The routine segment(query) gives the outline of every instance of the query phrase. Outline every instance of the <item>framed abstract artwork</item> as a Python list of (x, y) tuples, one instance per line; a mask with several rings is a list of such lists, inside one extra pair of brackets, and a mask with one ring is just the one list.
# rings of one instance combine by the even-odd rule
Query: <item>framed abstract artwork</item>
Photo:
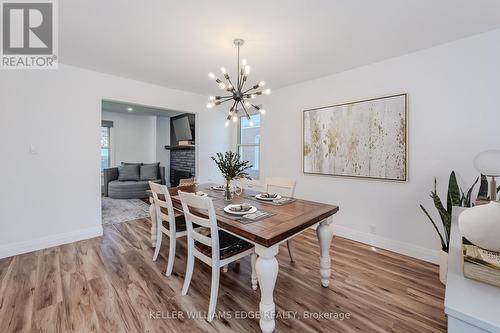
[(407, 93), (389, 96), (306, 110), (303, 113), (303, 173), (308, 174), (317, 174), (337, 176), (367, 178), (403, 182), (407, 181), (408, 171), (408, 122)]

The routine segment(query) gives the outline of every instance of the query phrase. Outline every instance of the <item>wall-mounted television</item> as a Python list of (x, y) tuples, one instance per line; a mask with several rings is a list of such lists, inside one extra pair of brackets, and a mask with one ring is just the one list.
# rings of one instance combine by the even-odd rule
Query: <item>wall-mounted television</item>
[(172, 120), (172, 123), (175, 135), (177, 141), (189, 141), (193, 140), (193, 135), (190, 124), (188, 116), (186, 115), (187, 116), (180, 117)]

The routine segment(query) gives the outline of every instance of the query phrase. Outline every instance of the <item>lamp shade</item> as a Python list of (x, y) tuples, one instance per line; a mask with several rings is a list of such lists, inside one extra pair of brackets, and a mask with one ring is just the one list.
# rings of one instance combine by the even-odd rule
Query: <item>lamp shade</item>
[(494, 176), (492, 177), (500, 176), (500, 150), (488, 150), (483, 152), (482, 152), (475, 157), (474, 162), (474, 167), (481, 173), (487, 176)]

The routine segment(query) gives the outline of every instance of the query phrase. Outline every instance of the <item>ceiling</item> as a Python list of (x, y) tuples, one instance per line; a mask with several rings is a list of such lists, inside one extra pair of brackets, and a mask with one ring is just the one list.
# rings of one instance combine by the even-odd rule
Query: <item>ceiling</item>
[(256, 0), (249, 2), (229, 0), (207, 1), (185, 0), (181, 1), (165, 0), (131, 1), (115, 0), (75, 0), (59, 2), (60, 56), (61, 62), (112, 74), (206, 95), (217, 93), (218, 87), (206, 76), (209, 71), (218, 72), (221, 66), (226, 66), (232, 76), (236, 65), (236, 50), (232, 42), (237, 36), (247, 41), (240, 51), (252, 67), (251, 83), (264, 80), (274, 89), (339, 72), (494, 29), (500, 28), (500, 1), (496, 0), (294, 0)]
[(172, 117), (178, 115), (185, 113), (171, 110), (151, 107), (135, 104), (116, 101), (104, 100), (102, 102), (102, 111), (123, 113), (127, 114), (136, 115), (144, 115), (157, 116)]

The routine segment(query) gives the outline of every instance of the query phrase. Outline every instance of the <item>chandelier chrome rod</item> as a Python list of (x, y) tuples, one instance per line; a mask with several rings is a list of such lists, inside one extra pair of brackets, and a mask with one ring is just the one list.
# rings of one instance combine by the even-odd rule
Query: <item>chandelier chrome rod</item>
[(245, 97), (247, 98), (251, 98), (251, 95), (255, 95), (258, 96), (264, 94), (268, 94), (270, 93), (265, 91), (267, 90), (262, 90), (264, 91), (251, 92), (253, 93), (247, 94), (245, 92)]
[(243, 102), (240, 101), (240, 103), (242, 106), (248, 120), (250, 120), (250, 117), (245, 106)]
[(233, 105), (230, 109), (230, 113), (233, 113), (235, 110), (236, 104), (237, 106), (237, 101), (234, 101)]
[(258, 111), (262, 108), (256, 105), (252, 104), (251, 105), (252, 107)]
[(227, 120), (231, 120), (231, 118), (235, 115), (233, 115), (235, 111), (235, 107), (237, 103), (237, 102), (236, 100), (233, 104), (233, 105), (230, 109), (229, 113), (227, 117)]
[(230, 89), (232, 90), (226, 89), (228, 91), (234, 92), (234, 86), (230, 79), (229, 75), (227, 74), (224, 76), (227, 81), (232, 88)]
[(231, 100), (232, 100), (232, 97), (222, 100), (219, 100), (215, 102), (215, 105), (219, 105)]
[(255, 86), (254, 86), (250, 88), (243, 92), (242, 93), (242, 94), (246, 94), (248, 92), (252, 90), (258, 89), (260, 87), (257, 85)]
[(237, 89), (240, 90), (240, 74), (239, 76), (240, 68), (240, 43), (238, 43), (237, 48), (237, 82)]
[(238, 88), (239, 92), (240, 91), (242, 90), (246, 80), (246, 75), (244, 71), (245, 71), (243, 67), (240, 71), (240, 84)]
[(224, 103), (228, 101), (232, 100), (232, 98), (227, 98), (229, 99), (222, 100), (221, 99), (220, 104)]

